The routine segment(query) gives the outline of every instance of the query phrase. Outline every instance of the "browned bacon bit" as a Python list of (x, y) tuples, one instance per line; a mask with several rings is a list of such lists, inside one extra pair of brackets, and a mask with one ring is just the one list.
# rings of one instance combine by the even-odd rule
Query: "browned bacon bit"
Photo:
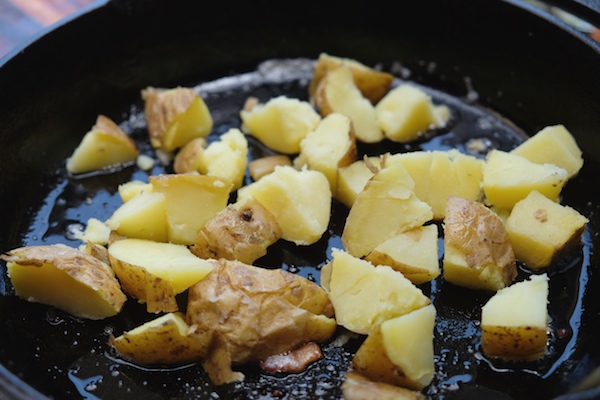
[(260, 364), (261, 369), (267, 373), (273, 374), (280, 373), (299, 373), (303, 371), (312, 363), (323, 358), (323, 354), (319, 345), (314, 342), (310, 342), (297, 349), (281, 354), (275, 355), (261, 361)]

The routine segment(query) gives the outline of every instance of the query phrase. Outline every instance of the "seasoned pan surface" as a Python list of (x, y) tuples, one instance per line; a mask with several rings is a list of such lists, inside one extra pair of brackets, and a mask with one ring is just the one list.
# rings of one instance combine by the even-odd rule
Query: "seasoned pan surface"
[[(143, 153), (155, 157), (148, 142), (139, 90), (146, 84), (192, 85), (204, 96), (216, 122), (211, 138), (240, 125), (239, 111), (249, 95), (264, 100), (282, 94), (306, 100), (306, 88), (316, 52), (333, 48), (325, 46), (282, 51), (279, 45), (271, 53), (284, 57), (274, 58), (261, 54), (241, 59), (223, 57), (194, 76), (174, 73), (167, 77), (152, 72), (150, 76), (108, 79), (117, 73), (103, 71), (101, 88), (92, 85), (87, 93), (80, 90), (99, 77), (85, 77), (68, 87), (68, 99), (58, 115), (42, 108), (45, 135), (29, 121), (16, 121), (31, 117), (18, 106), (27, 99), (35, 106), (50, 99), (26, 86), (26, 95), (16, 98), (8, 110), (22, 113), (0, 115), (5, 123), (2, 136), (6, 160), (1, 199), (11, 218), (1, 231), (2, 252), (16, 246), (59, 242), (77, 244), (72, 234), (91, 217), (106, 219), (120, 203), (116, 185), (132, 179), (147, 179), (148, 174), (171, 172), (169, 165), (157, 165), (148, 173), (132, 167), (112, 173), (73, 178), (64, 173), (64, 162), (97, 113), (108, 113), (136, 140)], [(2, 268), (0, 307), (2, 340), (0, 363), (44, 395), (57, 398), (230, 398), (234, 399), (285, 398), (342, 398), (339, 387), (352, 356), (362, 339), (340, 331), (336, 339), (324, 346), (325, 359), (313, 364), (304, 374), (270, 377), (248, 367), (246, 382), (218, 387), (212, 386), (199, 366), (187, 365), (174, 368), (142, 368), (121, 360), (107, 345), (108, 333), (130, 329), (150, 318), (143, 307), (129, 300), (123, 314), (105, 321), (83, 321), (47, 307), (15, 298)], [(599, 364), (599, 346), (594, 339), (600, 333), (599, 310), (593, 294), (598, 285), (595, 275), (599, 201), (594, 196), (598, 158), (592, 145), (598, 141), (590, 132), (580, 134), (586, 163), (579, 176), (568, 184), (561, 199), (591, 219), (582, 248), (551, 269), (550, 314), (552, 318), (549, 354), (540, 362), (524, 365), (493, 362), (480, 355), (478, 322), (480, 307), (491, 295), (454, 287), (439, 279), (421, 287), (439, 310), (435, 333), (436, 376), (425, 392), (434, 399), (475, 398), (506, 399), (553, 398), (568, 391)], [(451, 56), (436, 59), (429, 54), (414, 64), (398, 50), (398, 57), (369, 55), (364, 62), (378, 62), (398, 76), (397, 84), (404, 80), (423, 85), (436, 102), (447, 104), (454, 113), (450, 125), (407, 147), (389, 142), (360, 147), (361, 154), (455, 148), (471, 153), (470, 140), (481, 139), (491, 148), (510, 149), (545, 124), (574, 122), (576, 128), (593, 119), (584, 106), (579, 123), (568, 106), (563, 108), (565, 119), (527, 103), (531, 88), (522, 87), (521, 105), (511, 109), (504, 98), (519, 95), (517, 88), (493, 95), (479, 89), (495, 85), (482, 79), (487, 73), (470, 74), (445, 66)], [(305, 249), (280, 243), (256, 264), (287, 269), (318, 281), (320, 268), (327, 260), (333, 247), (341, 247), (339, 239), (347, 211), (342, 205), (334, 203), (330, 228), (321, 241)], [(251, 158), (256, 158), (268, 151), (252, 140)], [(125, 16), (136, 9), (127, 2), (115, 2)], [(32, 130), (31, 136), (13, 138), (15, 127)], [(460, 90), (452, 75), (462, 75)], [(359, 51), (336, 55), (360, 57)], [(528, 272), (521, 268), (518, 280), (526, 277)], [(16, 190), (18, 179), (28, 183)], [(50, 94), (61, 90), (50, 84)], [(569, 82), (572, 78), (561, 77), (559, 83)], [(332, 40), (340, 51), (347, 48)], [(305, 58), (291, 57), (298, 54), (311, 55)], [(518, 109), (526, 107), (532, 116)], [(182, 70), (192, 69), (183, 62)], [(12, 86), (0, 79), (6, 89)]]

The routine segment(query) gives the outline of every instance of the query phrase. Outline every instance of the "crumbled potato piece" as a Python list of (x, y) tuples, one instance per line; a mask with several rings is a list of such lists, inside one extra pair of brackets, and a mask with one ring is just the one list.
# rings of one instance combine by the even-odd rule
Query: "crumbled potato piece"
[(196, 171), (200, 171), (200, 166), (201, 156), (207, 144), (206, 139), (202, 137), (199, 137), (191, 140), (183, 146), (175, 156), (173, 166), (174, 172), (179, 174)]
[(244, 179), (247, 165), (248, 143), (242, 132), (236, 128), (232, 128), (220, 136), (219, 140), (211, 142), (203, 151), (199, 152), (198, 159), (198, 171), (202, 174), (223, 178), (231, 181), (233, 185), (231, 190), (237, 190), (242, 186)]
[(249, 174), (253, 181), (257, 181), (264, 176), (274, 171), (277, 166), (292, 166), (292, 160), (286, 155), (274, 155), (272, 156), (267, 156), (253, 160), (248, 164)]
[(214, 331), (214, 338), (207, 359), (202, 363), (213, 383), (218, 385), (236, 380), (243, 380), (243, 374), (231, 370), (232, 366), (254, 361), (263, 360), (270, 356), (283, 353), (311, 341), (320, 343), (330, 338), (334, 333), (337, 327), (330, 300), (321, 287), (305, 278), (280, 269), (272, 270), (256, 267), (239, 262), (222, 259), (207, 277), (190, 288), (186, 315), (187, 323), (200, 331)]

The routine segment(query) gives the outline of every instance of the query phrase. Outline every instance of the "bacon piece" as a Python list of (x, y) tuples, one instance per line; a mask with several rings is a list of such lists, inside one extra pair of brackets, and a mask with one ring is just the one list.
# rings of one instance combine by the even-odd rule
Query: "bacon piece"
[(260, 362), (260, 367), (266, 372), (271, 374), (282, 373), (299, 373), (303, 371), (312, 363), (323, 358), (323, 354), (319, 345), (314, 342), (310, 342), (294, 350), (284, 353), (272, 356)]

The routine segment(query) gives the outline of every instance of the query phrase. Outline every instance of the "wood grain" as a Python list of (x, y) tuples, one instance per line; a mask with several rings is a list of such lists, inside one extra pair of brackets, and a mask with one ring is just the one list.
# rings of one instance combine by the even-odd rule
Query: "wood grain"
[(45, 28), (78, 11), (83, 8), (98, 2), (98, 0), (0, 0), (0, 59), (15, 47), (23, 43)]

